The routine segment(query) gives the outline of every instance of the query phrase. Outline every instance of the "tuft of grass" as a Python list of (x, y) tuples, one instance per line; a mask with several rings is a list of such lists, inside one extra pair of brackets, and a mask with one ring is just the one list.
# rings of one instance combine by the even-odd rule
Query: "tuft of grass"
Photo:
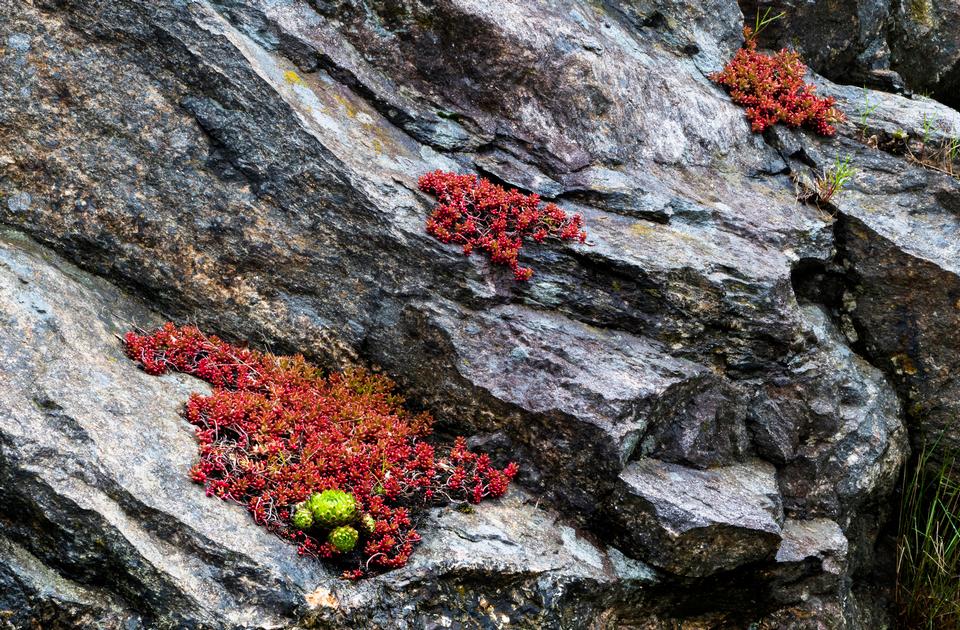
[(880, 102), (871, 104), (869, 100), (869, 91), (865, 85), (863, 88), (863, 97), (864, 105), (860, 112), (859, 119), (861, 132), (865, 134), (867, 130), (869, 117), (878, 109)]
[(939, 170), (954, 177), (960, 178), (960, 168), (958, 168), (958, 161), (960, 161), (960, 138), (956, 137), (942, 139), (939, 147), (933, 154), (932, 158)]
[(774, 15), (770, 15), (773, 11), (773, 7), (767, 7), (767, 10), (763, 12), (763, 15), (760, 15), (760, 7), (757, 7), (757, 17), (753, 24), (753, 30), (749, 39), (755, 39), (769, 26), (778, 20), (781, 20), (787, 16), (787, 11), (782, 11)]
[(863, 106), (859, 112), (860, 139), (872, 148), (878, 148), (896, 155), (903, 155), (910, 161), (924, 168), (941, 172), (960, 180), (960, 137), (956, 136), (956, 132), (935, 117), (923, 114), (920, 129), (912, 134), (900, 128), (885, 134), (880, 132), (869, 135), (868, 120), (880, 104), (870, 104), (868, 90), (864, 86), (863, 95)]
[(905, 155), (912, 161), (926, 168), (944, 173), (956, 178), (960, 178), (960, 138), (954, 137), (943, 137), (939, 139), (934, 138), (935, 122), (930, 122), (925, 115), (923, 121), (922, 138), (917, 142), (910, 142), (909, 136), (894, 134), (895, 139), (903, 142)]
[(922, 138), (923, 148), (925, 151), (927, 146), (930, 142), (933, 136), (933, 133), (936, 127), (936, 123), (935, 119), (930, 119), (924, 112), (922, 122), (923, 134)]
[(944, 628), (960, 628), (960, 480), (955, 453), (945, 457), (939, 465), (935, 465), (937, 450), (935, 445), (924, 446), (912, 471), (904, 470), (897, 547), (896, 599), (900, 628), (938, 630)]
[(946, 157), (951, 163), (956, 161), (960, 156), (960, 138), (954, 137), (946, 141), (944, 149)]
[(845, 186), (852, 178), (855, 172), (851, 165), (851, 157), (848, 156), (842, 159), (838, 156), (833, 166), (825, 170), (821, 176), (817, 178), (817, 195), (821, 203), (829, 203), (834, 196), (842, 191)]

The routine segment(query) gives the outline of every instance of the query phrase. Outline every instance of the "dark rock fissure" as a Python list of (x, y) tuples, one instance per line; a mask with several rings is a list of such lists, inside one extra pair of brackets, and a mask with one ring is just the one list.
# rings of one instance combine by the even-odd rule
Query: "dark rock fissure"
[(791, 282), (798, 300), (823, 306), (839, 330), (843, 333), (847, 346), (867, 362), (884, 371), (875, 358), (870, 356), (863, 342), (862, 330), (858, 330), (858, 322), (853, 319), (844, 305), (845, 299), (849, 299), (849, 293), (856, 285), (856, 278), (844, 265), (844, 255), (841, 224), (846, 218), (840, 214), (833, 219), (833, 228), (835, 256), (831, 259), (806, 258), (797, 262), (791, 270)]
[[(861, 322), (854, 318), (848, 306), (859, 280), (846, 257), (846, 225), (851, 219), (841, 212), (833, 219), (834, 255), (832, 259), (803, 259), (793, 267), (791, 279), (798, 300), (820, 305), (828, 312), (838, 329), (842, 331), (848, 346), (852, 351), (885, 374), (901, 402), (902, 420), (914, 448), (902, 466), (904, 471), (913, 470), (917, 465), (917, 446), (921, 438), (917, 425), (917, 418), (910, 412), (913, 407), (910, 399), (891, 377), (889, 363), (870, 352), (864, 340), (867, 333)], [(899, 525), (899, 507), (901, 499), (901, 488), (898, 483), (888, 504), (875, 506), (876, 513), (886, 517), (875, 525), (879, 528), (874, 538), (876, 548), (870, 556), (871, 563), (854, 571), (851, 576), (856, 590), (865, 591), (864, 596), (882, 600), (888, 599), (896, 581), (897, 563), (897, 540)]]

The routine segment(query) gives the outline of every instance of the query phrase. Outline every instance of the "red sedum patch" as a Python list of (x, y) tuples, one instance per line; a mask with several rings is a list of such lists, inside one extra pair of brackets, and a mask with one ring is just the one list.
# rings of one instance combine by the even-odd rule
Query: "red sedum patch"
[(549, 239), (585, 241), (587, 235), (582, 229), (582, 216), (578, 214), (569, 216), (554, 203), (542, 204), (537, 194), (525, 195), (514, 189), (509, 190), (474, 175), (460, 175), (439, 170), (421, 176), (418, 183), (421, 190), (437, 197), (438, 202), (426, 225), (428, 233), (442, 242), (461, 244), (466, 255), (476, 250), (486, 253), (493, 263), (510, 267), (517, 281), (529, 280), (533, 274), (533, 269), (520, 266), (517, 255), (528, 237), (539, 243)]
[[(419, 537), (413, 522), (431, 504), (460, 500), (474, 502), (503, 495), (518, 469), (514, 462), (500, 471), (492, 466), (488, 455), (471, 453), (460, 437), (442, 458), (424, 439), (431, 435), (432, 418), (427, 414), (412, 415), (402, 407), (403, 399), (393, 393), (394, 385), (388, 378), (357, 369), (325, 375), (301, 356), (277, 356), (231, 345), (191, 327), (177, 327), (169, 323), (151, 334), (126, 334), (126, 352), (150, 374), (158, 375), (170, 370), (192, 374), (214, 385), (211, 396), (192, 395), (186, 407), (185, 418), (196, 426), (200, 459), (190, 472), (193, 481), (205, 485), (207, 494), (245, 505), (257, 523), (298, 544), (300, 554), (335, 560), (350, 567), (343, 575), (350, 578), (405, 565)], [(313, 493), (335, 488), (354, 494), (364, 531), (354, 551), (342, 554), (321, 535), (301, 531), (291, 523), (293, 507)]]
[(795, 127), (805, 126), (824, 136), (833, 136), (836, 131), (834, 124), (846, 119), (835, 106), (835, 98), (816, 96), (815, 86), (804, 82), (807, 67), (802, 62), (798, 53), (783, 49), (773, 55), (766, 55), (756, 50), (756, 41), (749, 26), (744, 29), (746, 43), (721, 72), (711, 75), (711, 79), (727, 88), (733, 101), (745, 107), (747, 116), (755, 132), (762, 132), (767, 128), (779, 122)]

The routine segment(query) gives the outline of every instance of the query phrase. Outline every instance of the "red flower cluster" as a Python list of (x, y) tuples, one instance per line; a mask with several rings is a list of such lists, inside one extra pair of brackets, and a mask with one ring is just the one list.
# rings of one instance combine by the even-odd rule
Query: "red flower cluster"
[[(514, 462), (501, 471), (493, 467), (488, 456), (470, 453), (463, 438), (458, 438), (446, 457), (437, 457), (434, 447), (422, 440), (431, 434), (432, 418), (427, 414), (409, 415), (388, 378), (357, 369), (325, 376), (301, 356), (276, 356), (226, 344), (215, 337), (207, 337), (194, 327), (177, 327), (170, 323), (149, 335), (126, 334), (126, 352), (150, 374), (163, 374), (167, 369), (193, 374), (216, 387), (210, 396), (192, 395), (186, 407), (186, 419), (197, 427), (200, 459), (190, 472), (193, 480), (206, 486), (207, 494), (244, 504), (258, 523), (299, 544), (299, 553), (333, 559), (354, 567), (343, 574), (351, 578), (405, 564), (419, 538), (414, 524), (417, 514), (433, 504), (459, 500), (473, 502), (503, 495), (518, 469)], [(367, 525), (354, 552), (342, 555), (330, 543), (297, 529), (291, 521), (294, 506), (316, 492), (334, 488), (352, 493)]]
[(815, 86), (803, 82), (807, 67), (802, 62), (798, 53), (783, 49), (772, 56), (758, 52), (750, 27), (745, 27), (746, 43), (721, 72), (711, 75), (711, 79), (727, 88), (733, 101), (746, 107), (747, 116), (755, 132), (761, 132), (780, 121), (792, 127), (806, 126), (825, 136), (832, 136), (836, 131), (834, 124), (846, 118), (835, 106), (835, 100), (831, 97), (820, 97), (815, 94)]
[(538, 194), (525, 195), (514, 189), (507, 190), (485, 179), (472, 175), (459, 175), (438, 170), (421, 176), (418, 183), (421, 190), (437, 196), (438, 202), (426, 225), (428, 233), (443, 242), (461, 244), (467, 256), (475, 249), (487, 252), (493, 263), (510, 266), (517, 280), (528, 280), (533, 274), (532, 269), (519, 266), (518, 255), (525, 238), (529, 237), (538, 243), (550, 238), (585, 241), (587, 235), (582, 229), (582, 216), (578, 214), (569, 217), (554, 203), (542, 205)]

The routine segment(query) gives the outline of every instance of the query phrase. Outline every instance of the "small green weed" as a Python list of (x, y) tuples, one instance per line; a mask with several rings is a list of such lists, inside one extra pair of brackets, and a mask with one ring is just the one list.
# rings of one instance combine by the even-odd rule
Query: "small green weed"
[(862, 110), (861, 108), (859, 119), (861, 131), (866, 134), (868, 120), (879, 107), (880, 103), (871, 104), (869, 100), (869, 91), (865, 85), (863, 88), (863, 98), (864, 104)]

